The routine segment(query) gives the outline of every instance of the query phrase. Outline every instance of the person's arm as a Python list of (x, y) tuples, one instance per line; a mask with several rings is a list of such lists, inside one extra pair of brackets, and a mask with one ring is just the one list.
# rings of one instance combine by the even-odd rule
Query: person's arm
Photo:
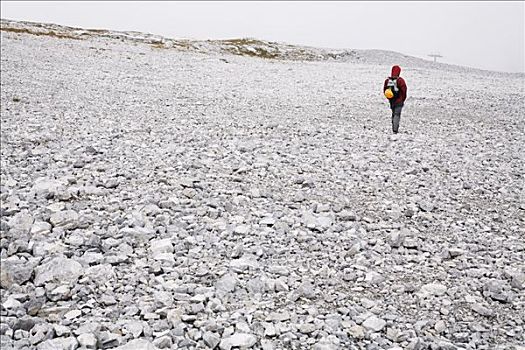
[(383, 89), (383, 93), (386, 91), (387, 87), (387, 80), (385, 80), (384, 83)]
[(407, 86), (405, 81), (403, 80), (405, 79), (400, 79), (399, 89), (400, 89), (402, 97), (402, 102), (404, 103), (407, 97)]

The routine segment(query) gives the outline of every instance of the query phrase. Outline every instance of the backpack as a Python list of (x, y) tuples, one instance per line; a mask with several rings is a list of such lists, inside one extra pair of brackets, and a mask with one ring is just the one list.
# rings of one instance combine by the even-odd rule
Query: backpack
[(394, 95), (392, 99), (393, 100), (397, 99), (399, 95), (399, 89), (397, 85), (397, 78), (395, 78), (389, 77), (387, 82), (386, 89), (391, 89)]

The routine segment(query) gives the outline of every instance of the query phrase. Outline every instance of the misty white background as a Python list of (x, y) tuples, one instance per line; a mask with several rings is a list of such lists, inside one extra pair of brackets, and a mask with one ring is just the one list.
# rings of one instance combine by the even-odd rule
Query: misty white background
[(7, 19), (53, 23), (77, 27), (120, 30), (132, 30), (157, 34), (172, 38), (207, 39), (221, 39), (247, 37), (326, 48), (365, 49), (380, 49), (391, 50), (429, 59), (428, 53), (438, 52), (445, 56), (439, 61), (491, 70), (514, 72), (525, 72), (525, 2), (399, 2), (395, 1), (373, 2), (254, 1), (146, 2), (63, 2), (17, 2), (3, 0), (1, 4), (1, 17)]

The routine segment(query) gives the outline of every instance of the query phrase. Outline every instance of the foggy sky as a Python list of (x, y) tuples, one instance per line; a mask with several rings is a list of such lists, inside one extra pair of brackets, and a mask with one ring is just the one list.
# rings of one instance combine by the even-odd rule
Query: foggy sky
[(221, 39), (245, 37), (328, 48), (363, 49), (385, 49), (429, 59), (428, 53), (438, 52), (445, 56), (439, 61), (491, 70), (514, 72), (525, 72), (525, 2), (398, 2), (394, 1), (380, 2), (283, 2), (272, 1), (192, 2), (18, 2), (2, 0), (1, 5), (1, 18), (8, 19), (52, 23), (85, 28), (141, 31), (173, 38), (206, 39)]

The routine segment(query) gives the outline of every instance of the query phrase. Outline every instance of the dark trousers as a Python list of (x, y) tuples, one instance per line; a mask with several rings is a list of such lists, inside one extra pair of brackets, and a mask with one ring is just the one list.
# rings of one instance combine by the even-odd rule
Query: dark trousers
[(391, 105), (392, 113), (392, 129), (394, 133), (398, 133), (399, 126), (400, 122), (401, 110), (402, 112), (403, 105), (402, 104), (400, 105)]

